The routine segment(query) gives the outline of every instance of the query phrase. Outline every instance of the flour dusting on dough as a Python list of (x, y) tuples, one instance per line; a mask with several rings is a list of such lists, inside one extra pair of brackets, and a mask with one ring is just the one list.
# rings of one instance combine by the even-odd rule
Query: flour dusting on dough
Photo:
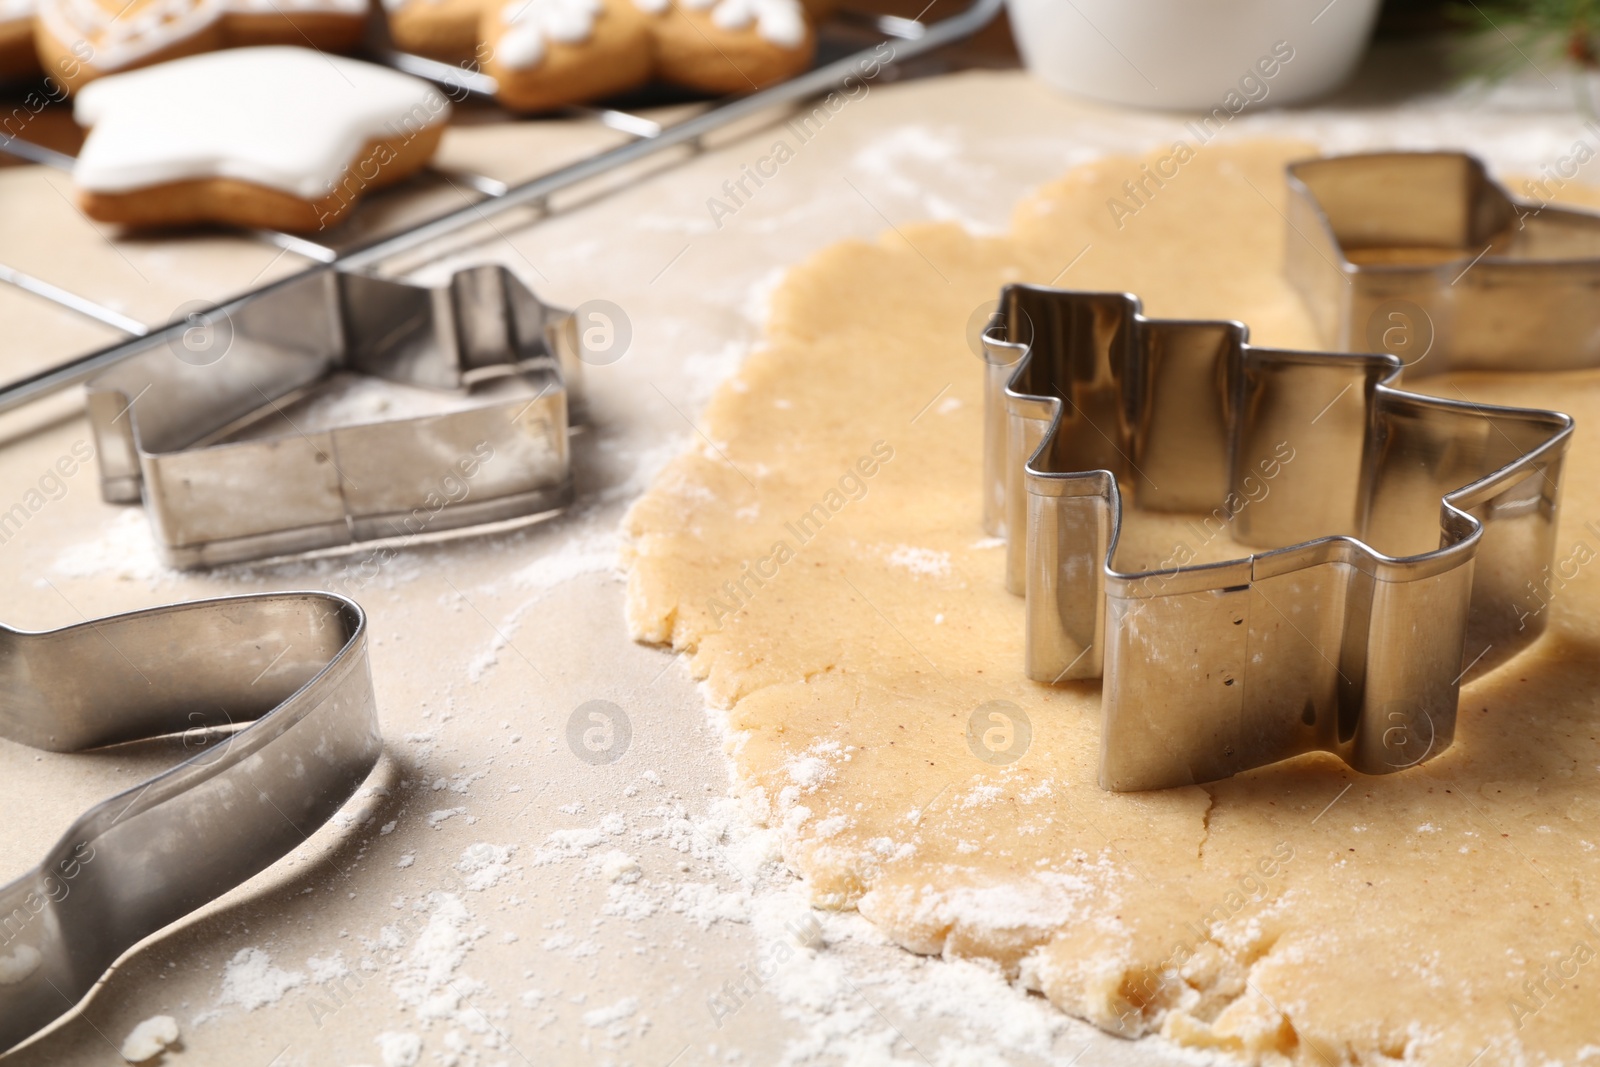
[(891, 565), (902, 568), (914, 574), (925, 577), (944, 577), (950, 573), (950, 553), (904, 545), (899, 545), (887, 554), (887, 560)]

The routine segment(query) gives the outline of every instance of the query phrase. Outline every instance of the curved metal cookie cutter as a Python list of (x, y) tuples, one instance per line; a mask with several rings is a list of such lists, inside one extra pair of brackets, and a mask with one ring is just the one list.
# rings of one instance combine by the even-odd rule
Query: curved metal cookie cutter
[[(211, 311), (191, 316), (195, 347), (158, 339), (90, 381), (88, 409), (98, 448), (103, 496), (113, 502), (145, 501), (162, 559), (172, 567), (195, 568), (555, 512), (573, 499), (567, 422), (582, 402), (577, 330), (571, 312), (545, 305), (501, 266), (458, 271), (446, 285), (426, 287), (331, 268), (290, 279), (226, 313)], [(336, 408), (316, 424), (318, 390), (362, 376), (413, 387), (404, 399), (417, 410), (405, 418)]]
[[(381, 747), (368, 659), (366, 618), (357, 603), (329, 593), (293, 592), (202, 600), (116, 616), (35, 634), (0, 627), (0, 737), (47, 751), (71, 752), (177, 733), (198, 754), (141, 785), (97, 805), (78, 818), (37, 866), (0, 890), (0, 1051), (10, 1048), (71, 1009), (125, 950), (240, 884), (299, 846), (349, 799), (377, 762)], [(215, 732), (246, 721), (249, 725), (227, 735)]]
[[(1398, 770), (1436, 754), (1452, 741), (1459, 683), (1524, 648), (1544, 627), (1528, 591), (1551, 561), (1562, 461), (1573, 423), (1566, 415), (1425, 397), (1396, 388), (1402, 364), (1395, 356), (1307, 353), (1251, 346), (1240, 322), (1145, 319), (1136, 296), (1012, 285), (1002, 292), (1001, 325), (986, 334), (985, 527), (1008, 537), (1007, 586), (1026, 595), (1026, 674), (1044, 683), (1103, 676), (1102, 788), (1129, 791), (1208, 781), (1321, 748), (1368, 774)], [(1127, 559), (1119, 549), (1125, 507), (1177, 535), (1155, 559)]]

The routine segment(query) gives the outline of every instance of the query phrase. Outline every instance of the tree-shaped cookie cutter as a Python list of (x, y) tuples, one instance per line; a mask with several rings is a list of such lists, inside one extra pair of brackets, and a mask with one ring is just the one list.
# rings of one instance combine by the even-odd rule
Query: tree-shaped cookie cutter
[(381, 750), (369, 664), (365, 615), (355, 602), (329, 593), (287, 592), (190, 602), (105, 618), (47, 632), (27, 633), (0, 627), (0, 737), (51, 752), (73, 752), (163, 736), (180, 738), (187, 760), (80, 815), (38, 865), (0, 890), (0, 1051), (8, 1049), (70, 1010), (127, 949), (257, 874), (302, 844), (350, 798), (375, 765)]
[[(985, 526), (1008, 537), (1007, 586), (1026, 595), (1026, 672), (1035, 681), (1103, 678), (1100, 784), (1115, 791), (1207, 782), (1313, 750), (1328, 750), (1366, 774), (1395, 771), (1436, 755), (1452, 742), (1459, 684), (1527, 646), (1547, 619), (1534, 592), (1551, 561), (1562, 463), (1573, 420), (1555, 412), (1487, 406), (1402, 391), (1398, 357), (1297, 352), (1252, 346), (1243, 323), (1146, 319), (1135, 296), (1012, 285), (1003, 291), (999, 324), (986, 334)], [(1119, 557), (1125, 506), (1168, 526), (1174, 546), (1150, 560)]]
[[(98, 448), (102, 493), (111, 502), (144, 502), (165, 563), (191, 569), (557, 512), (573, 499), (568, 427), (582, 400), (576, 324), (570, 312), (542, 302), (502, 266), (481, 266), (458, 271), (443, 285), (423, 286), (330, 267), (295, 277), (227, 310), (210, 310), (192, 318), (190, 332), (154, 338), (88, 383), (88, 409)], [(365, 376), (428, 391), (426, 411), (392, 419), (369, 411), (344, 412), (325, 428), (304, 425), (297, 406), (336, 375)]]
[[(1600, 364), (1600, 215), (1512, 197), (1467, 154), (1385, 152), (1302, 161), (1289, 167), (1286, 268), (1331, 348), (1382, 353), (1350, 356), (1254, 348), (1240, 323), (1146, 320), (1134, 296), (1013, 287), (1004, 293), (1003, 334), (986, 337), (985, 524), (1009, 536), (1007, 585), (1028, 597), (1026, 670), (1038, 681), (1104, 677), (1101, 785), (1109, 789), (1150, 788), (1212, 780), (1311, 750), (1331, 750), (1361, 772), (1383, 773), (1420, 763), (1451, 744), (1459, 684), (1510, 658), (1545, 628), (1562, 462), (1573, 422), (1566, 415), (1421, 396), (1397, 388), (1403, 366), (1414, 376), (1457, 370), (1566, 370)], [(1123, 500), (1152, 514), (1200, 514), (1167, 557), (1142, 570), (1117, 567)], [(1256, 550), (1230, 561), (1212, 558), (1223, 533)]]

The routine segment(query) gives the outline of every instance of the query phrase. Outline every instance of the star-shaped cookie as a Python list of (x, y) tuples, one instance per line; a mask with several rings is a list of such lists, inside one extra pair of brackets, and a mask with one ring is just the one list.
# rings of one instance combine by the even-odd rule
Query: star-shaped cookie
[(424, 166), (437, 147), (451, 108), (441, 93), (428, 83), (383, 67), (292, 47), (259, 47), (208, 53), (94, 81), (77, 95), (75, 118), (90, 130), (72, 174), (84, 212), (94, 219), (137, 226), (172, 225), (207, 221), (302, 232), (318, 230), (338, 221), (365, 192), (400, 180)]
[(369, 14), (369, 0), (32, 0), (38, 4), (34, 32), (38, 56), (47, 74), (73, 91), (95, 78), (185, 56), (231, 47), (279, 45), (307, 46), (320, 50), (349, 51), (360, 43)]

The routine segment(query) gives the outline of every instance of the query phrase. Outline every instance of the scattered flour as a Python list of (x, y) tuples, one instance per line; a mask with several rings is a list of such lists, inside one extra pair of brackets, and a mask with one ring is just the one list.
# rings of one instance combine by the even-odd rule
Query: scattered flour
[(544, 592), (585, 574), (613, 572), (617, 567), (618, 539), (616, 533), (609, 530), (567, 540), (559, 550), (544, 555), (512, 574), (510, 581), (518, 587)]
[(329, 958), (310, 957), (306, 962), (307, 969), (313, 982), (320, 985), (346, 978), (350, 975), (350, 971), (341, 954), (337, 953)]
[(464, 815), (467, 809), (463, 807), (436, 810), (428, 814), (426, 818), (430, 828), (437, 830), (443, 822), (460, 815)]
[(606, 882), (630, 884), (639, 881), (641, 873), (640, 863), (632, 856), (619, 850), (612, 850), (601, 858), (600, 874)]
[(906, 545), (899, 545), (889, 552), (886, 558), (889, 564), (909, 571), (921, 577), (943, 578), (951, 572), (951, 553)]
[(178, 575), (159, 561), (149, 521), (140, 507), (125, 507), (106, 523), (100, 537), (90, 541), (69, 545), (59, 552), (52, 565), (53, 572), (66, 578), (97, 579), (111, 578), (119, 580), (143, 582), (153, 587)]
[(379, 1047), (383, 1067), (416, 1067), (421, 1057), (422, 1043), (418, 1035), (407, 1032), (383, 1032), (378, 1035), (375, 1042)]
[(283, 970), (273, 966), (269, 954), (259, 948), (251, 947), (239, 950), (227, 965), (224, 974), (221, 993), (218, 1000), (219, 1005), (237, 1005), (249, 1012), (265, 1006), (277, 1003), (287, 991), (304, 985), (307, 977), (303, 973)]
[(496, 886), (507, 873), (513, 870), (509, 862), (516, 846), (501, 846), (480, 842), (466, 848), (455, 869), (467, 875), (464, 888), (472, 892), (481, 892)]
[[(750, 929), (758, 943), (750, 964), (728, 977), (707, 975), (707, 1011), (717, 1023), (758, 997), (767, 1000), (760, 1010), (795, 1023), (803, 1036), (762, 1051), (762, 1061), (786, 1067), (832, 1063), (964, 1067), (1072, 1061), (1096, 1037), (1094, 1031), (1019, 990), (991, 963), (911, 957), (855, 913), (822, 913), (811, 908), (806, 887), (782, 864), (781, 830), (760, 826), (748, 816), (749, 807), (732, 798), (718, 798), (703, 815), (691, 815), (680, 802), (653, 807), (630, 817), (628, 833), (636, 848), (663, 847), (708, 868), (714, 879), (684, 875), (662, 882), (612, 880), (617, 869), (632, 871), (633, 855), (616, 849), (595, 857), (589, 850), (614, 837), (618, 812), (606, 816), (597, 827), (554, 834), (541, 851), (550, 864), (582, 859), (582, 877), (608, 883), (602, 913), (635, 924), (666, 911), (701, 930), (728, 923)], [(934, 905), (943, 914), (969, 917), (1014, 907), (1016, 924), (1051, 922), (1078, 904), (1083, 882), (1051, 874), (1012, 901), (970, 899), (962, 894), (947, 894)], [(582, 1022), (615, 1038), (640, 1005), (636, 996), (583, 1013)], [(937, 1019), (946, 1035), (937, 1046), (916, 1048), (889, 1017)], [(577, 952), (582, 946), (569, 934), (556, 932), (546, 942), (547, 949)], [(543, 1003), (545, 994), (524, 994), (525, 1007)], [(822, 751), (804, 757), (825, 766)]]
[[(474, 943), (488, 932), (486, 928), (474, 925), (470, 913), (460, 897), (451, 893), (434, 893), (428, 898), (427, 921), (407, 951), (391, 967), (391, 988), (400, 1003), (414, 1010), (418, 1018), (425, 1021), (454, 1019), (460, 1010), (463, 991), (477, 988), (477, 983), (462, 983), (455, 975)], [(399, 940), (404, 941), (404, 935), (396, 932)]]
[(725, 891), (713, 883), (687, 883), (674, 886), (670, 909), (680, 914), (703, 930), (718, 922), (748, 923), (751, 903), (750, 894), (745, 890)]
[(158, 1015), (138, 1023), (125, 1039), (120, 1048), (120, 1056), (129, 1063), (137, 1064), (152, 1060), (179, 1042), (180, 1034), (178, 1025), (172, 1016)]
[(558, 830), (548, 835), (545, 844), (534, 852), (532, 862), (534, 866), (543, 866), (583, 856), (590, 850), (605, 842), (607, 836), (601, 829), (585, 829)]
[(622, 999), (611, 1006), (592, 1010), (583, 1015), (582, 1020), (585, 1025), (595, 1028), (603, 1028), (634, 1015), (638, 1007), (638, 998), (629, 996)]

